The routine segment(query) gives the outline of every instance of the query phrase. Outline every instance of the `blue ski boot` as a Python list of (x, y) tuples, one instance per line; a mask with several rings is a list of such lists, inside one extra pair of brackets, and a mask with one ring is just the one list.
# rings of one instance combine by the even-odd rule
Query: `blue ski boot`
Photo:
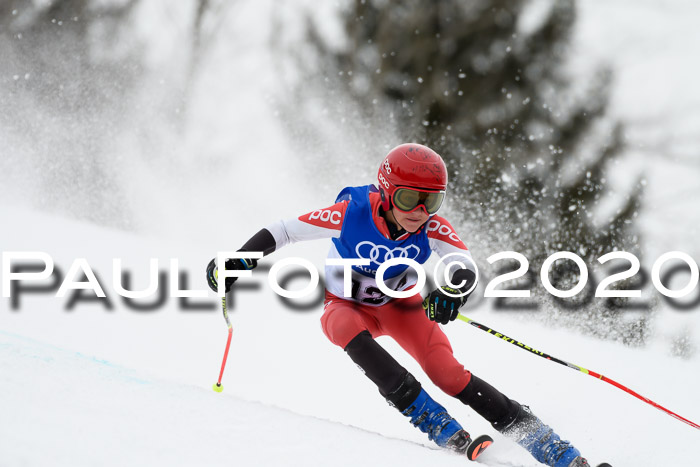
[(409, 407), (402, 411), (405, 416), (410, 417), (411, 423), (425, 433), (427, 433), (430, 440), (435, 442), (438, 446), (451, 449), (461, 453), (465, 452), (471, 441), (470, 436), (455, 419), (450, 416), (445, 408), (433, 400), (423, 388), (416, 399)]
[(502, 434), (514, 440), (532, 454), (535, 459), (542, 463), (551, 467), (589, 467), (588, 462), (581, 455), (579, 451), (568, 441), (561, 440), (559, 436), (548, 426), (535, 416), (527, 406), (521, 406), (520, 413), (510, 426), (500, 430)]
[[(404, 415), (410, 418), (411, 423), (423, 432), (428, 434), (430, 440), (435, 442), (438, 446), (462, 453), (466, 452), (472, 440), (469, 435), (456, 420), (449, 415), (446, 409), (431, 398), (411, 374), (407, 373), (398, 388), (391, 393), (385, 396), (390, 405), (394, 406)], [(475, 452), (472, 457), (478, 456), (480, 452)]]

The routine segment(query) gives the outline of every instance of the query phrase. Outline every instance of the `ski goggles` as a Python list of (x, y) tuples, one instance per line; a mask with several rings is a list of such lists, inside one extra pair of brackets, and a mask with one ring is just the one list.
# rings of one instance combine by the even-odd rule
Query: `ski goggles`
[(414, 211), (423, 206), (426, 212), (430, 215), (435, 214), (440, 208), (445, 196), (445, 191), (427, 191), (411, 188), (406, 188), (400, 187), (395, 190), (392, 196), (393, 205), (402, 212), (409, 213)]

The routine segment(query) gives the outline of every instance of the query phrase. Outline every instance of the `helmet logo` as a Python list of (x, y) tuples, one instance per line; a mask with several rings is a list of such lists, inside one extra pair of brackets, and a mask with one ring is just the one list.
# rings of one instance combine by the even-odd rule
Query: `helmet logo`
[(386, 179), (384, 178), (383, 174), (380, 173), (378, 176), (379, 181), (383, 184), (386, 189), (390, 189), (390, 185)]
[(385, 159), (384, 162), (384, 167), (387, 173), (387, 174), (391, 174), (392, 171), (389, 163), (388, 159)]

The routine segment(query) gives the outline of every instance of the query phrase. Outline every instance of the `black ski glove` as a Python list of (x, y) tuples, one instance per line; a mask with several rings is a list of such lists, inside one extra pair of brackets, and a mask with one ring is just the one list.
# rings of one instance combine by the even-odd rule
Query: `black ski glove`
[[(225, 262), (225, 270), (251, 270), (257, 266), (257, 259), (239, 259), (227, 259)], [(209, 262), (206, 271), (208, 285), (214, 292), (218, 292), (218, 270), (216, 262), (216, 257)], [(225, 280), (225, 293), (229, 292), (233, 284), (238, 278), (236, 277), (227, 277)]]
[(444, 325), (450, 321), (454, 321), (457, 317), (459, 308), (467, 301), (467, 296), (457, 297), (451, 297), (441, 292), (444, 291), (454, 295), (461, 293), (460, 290), (446, 286), (443, 286), (427, 295), (422, 303), (427, 316), (430, 320), (438, 322)]

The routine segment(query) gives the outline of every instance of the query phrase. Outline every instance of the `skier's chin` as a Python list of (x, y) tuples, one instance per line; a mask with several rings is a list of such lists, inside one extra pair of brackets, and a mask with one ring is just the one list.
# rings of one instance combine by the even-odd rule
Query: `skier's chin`
[(404, 222), (402, 226), (406, 231), (410, 233), (414, 233), (420, 229), (423, 225), (425, 222), (421, 220), (413, 220), (415, 221), (408, 220), (404, 220)]

